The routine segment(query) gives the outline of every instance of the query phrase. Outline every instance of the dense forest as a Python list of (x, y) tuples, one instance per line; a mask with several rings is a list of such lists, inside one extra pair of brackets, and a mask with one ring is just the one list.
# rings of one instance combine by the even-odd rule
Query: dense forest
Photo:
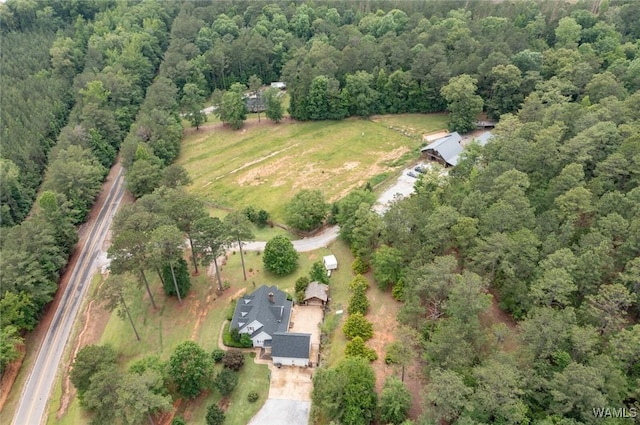
[[(427, 383), (420, 424), (550, 424), (629, 423), (634, 419), (596, 418), (593, 408), (640, 409), (640, 188), (640, 5), (634, 1), (410, 2), (399, 1), (273, 2), (206, 1), (170, 2), (74, 2), (10, 0), (0, 6), (2, 26), (2, 156), (0, 160), (2, 229), (0, 369), (15, 357), (22, 332), (33, 329), (44, 306), (55, 293), (57, 278), (76, 240), (74, 226), (82, 222), (120, 148), (130, 190), (139, 198), (162, 186), (176, 187), (189, 181), (183, 170), (171, 164), (179, 152), (182, 129), (179, 113), (210, 96), (215, 99), (258, 76), (262, 82), (285, 81), (290, 97), (290, 116), (299, 120), (322, 120), (387, 113), (450, 111), (452, 129), (469, 130), (469, 118), (482, 111), (499, 121), (493, 140), (484, 147), (471, 145), (458, 165), (443, 178), (437, 170), (423, 175), (412, 198), (396, 202), (382, 218), (370, 210), (371, 195), (357, 190), (333, 206), (334, 217), (360, 262), (371, 265), (376, 282), (404, 303), (398, 319), (403, 326), (405, 357), (420, 356)], [(367, 363), (353, 362), (318, 371), (314, 391), (314, 410), (335, 423), (368, 424), (377, 416), (377, 397), (344, 397), (346, 376), (371, 376)], [(504, 325), (484, 326), (479, 317), (494, 299), (514, 319), (513, 330)], [(512, 332), (516, 342), (505, 343)]]
[[(2, 260), (0, 269), (2, 322), (2, 341), (0, 352), (0, 370), (19, 355), (16, 346), (21, 343), (23, 332), (34, 329), (44, 306), (53, 298), (59, 276), (77, 240), (76, 226), (85, 219), (110, 166), (114, 163), (121, 142), (135, 118), (148, 86), (156, 73), (167, 45), (171, 21), (179, 9), (178, 4), (149, 2), (117, 5), (113, 2), (38, 2), (11, 1), (0, 5), (3, 32), (2, 91)], [(31, 206), (37, 192), (38, 202)]]

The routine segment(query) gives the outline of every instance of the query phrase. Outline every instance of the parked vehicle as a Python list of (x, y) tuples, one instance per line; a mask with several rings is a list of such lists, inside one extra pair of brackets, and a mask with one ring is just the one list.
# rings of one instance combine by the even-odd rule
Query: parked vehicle
[(415, 172), (411, 171), (409, 171), (408, 170), (407, 175), (414, 178), (417, 178), (418, 176)]

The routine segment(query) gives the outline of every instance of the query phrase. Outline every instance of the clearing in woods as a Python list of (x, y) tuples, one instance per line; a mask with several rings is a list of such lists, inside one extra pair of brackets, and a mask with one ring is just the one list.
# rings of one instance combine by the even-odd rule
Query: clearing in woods
[(246, 122), (243, 129), (235, 131), (219, 124), (204, 126), (199, 130), (191, 129), (186, 132), (178, 162), (186, 168), (193, 180), (189, 190), (215, 205), (222, 207), (242, 208), (251, 205), (266, 209), (276, 221), (282, 221), (283, 207), (293, 194), (303, 189), (320, 189), (328, 201), (337, 201), (354, 188), (365, 184), (376, 176), (392, 174), (406, 163), (418, 158), (423, 134), (444, 128), (446, 124), (446, 115), (413, 115), (375, 117), (371, 120), (351, 119), (340, 121), (306, 122), (284, 121), (276, 125), (264, 119), (260, 124), (254, 120)]

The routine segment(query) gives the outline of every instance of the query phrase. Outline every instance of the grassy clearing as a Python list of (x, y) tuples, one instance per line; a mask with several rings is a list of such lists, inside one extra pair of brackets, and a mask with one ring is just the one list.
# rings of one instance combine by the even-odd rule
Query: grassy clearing
[[(194, 181), (189, 190), (212, 204), (227, 208), (242, 208), (249, 205), (255, 205), (268, 210), (276, 221), (282, 221), (284, 205), (294, 193), (305, 188), (320, 189), (330, 201), (340, 199), (355, 187), (363, 185), (373, 177), (385, 173), (391, 173), (413, 157), (421, 142), (419, 138), (399, 131), (383, 116), (374, 121), (351, 119), (340, 121), (314, 122), (284, 122), (277, 125), (264, 121), (247, 123), (242, 130), (233, 131), (225, 127), (215, 126), (204, 130), (187, 132), (178, 162), (187, 169)], [(409, 117), (416, 122), (424, 121), (422, 128), (432, 131), (443, 127), (446, 117), (438, 115), (414, 115)]]
[(448, 120), (447, 114), (431, 114), (427, 115), (415, 114), (385, 115), (372, 117), (372, 121), (376, 122), (389, 128), (402, 132), (411, 137), (420, 137), (424, 134), (447, 128)]
[[(254, 225), (252, 227), (252, 231), (254, 235), (254, 240), (263, 241), (267, 241), (278, 235), (282, 235), (286, 236), (291, 239), (297, 239), (297, 236), (286, 230), (276, 226), (272, 227), (271, 226), (259, 227)], [(222, 219), (228, 214), (228, 211), (220, 208), (208, 207), (207, 210), (210, 216), (215, 217)]]

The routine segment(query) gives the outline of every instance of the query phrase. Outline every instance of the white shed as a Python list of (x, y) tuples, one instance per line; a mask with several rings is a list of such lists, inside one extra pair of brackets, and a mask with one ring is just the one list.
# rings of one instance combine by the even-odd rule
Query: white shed
[(327, 270), (327, 271), (336, 270), (338, 267), (338, 263), (336, 257), (333, 255), (323, 256), (323, 261), (324, 265)]

